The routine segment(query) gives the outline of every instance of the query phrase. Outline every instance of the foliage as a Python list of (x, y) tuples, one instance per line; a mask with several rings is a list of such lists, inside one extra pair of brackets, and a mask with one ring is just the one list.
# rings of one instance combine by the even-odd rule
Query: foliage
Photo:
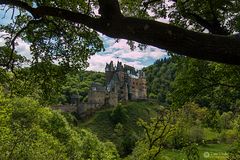
[(200, 108), (197, 104), (193, 103), (186, 103), (184, 106), (177, 111), (178, 116), (176, 119), (176, 129), (174, 133), (171, 138), (170, 142), (173, 148), (177, 149), (181, 149), (188, 146), (193, 143), (195, 143), (202, 144), (204, 139), (204, 131), (202, 125), (202, 121), (204, 121), (205, 117), (206, 114), (208, 110), (205, 108)]
[(5, 98), (1, 91), (0, 98), (0, 123), (1, 121), (0, 130), (0, 158), (4, 159), (72, 159), (118, 159), (118, 155), (113, 144), (109, 143), (103, 143), (98, 140), (97, 137), (88, 131), (83, 129), (79, 130), (78, 132), (72, 128), (70, 126), (66, 120), (59, 112), (50, 110), (49, 108), (40, 106), (37, 101), (27, 98)]
[[(123, 0), (121, 3), (124, 10), (124, 14), (130, 16), (152, 18), (164, 18), (168, 17), (171, 23), (177, 24), (183, 27), (187, 28), (190, 26), (199, 30), (200, 31), (203, 29), (199, 20), (201, 18), (207, 21), (212, 21), (217, 17), (221, 25), (226, 24), (226, 28), (230, 30), (236, 29), (237, 24), (233, 21), (238, 19), (239, 17), (237, 13), (239, 9), (238, 1), (229, 1), (225, 0), (215, 1), (203, 1), (200, 5), (197, 0), (181, 1), (174, 1), (170, 3), (166, 1), (142, 1), (138, 0), (133, 2), (127, 0)], [(196, 18), (198, 14), (199, 19)]]
[(187, 157), (188, 160), (199, 160), (200, 159), (199, 152), (199, 151), (196, 144), (192, 143), (194, 144), (192, 144), (189, 146), (185, 148), (185, 150)]
[(146, 159), (150, 160), (155, 159), (159, 156), (165, 145), (169, 137), (171, 136), (175, 129), (174, 116), (174, 112), (163, 109), (159, 111), (159, 115), (155, 118), (151, 118), (149, 122), (146, 122), (141, 119), (137, 122), (144, 130), (145, 134), (143, 138), (138, 141), (132, 155), (128, 158), (132, 159), (136, 159), (137, 158), (141, 160), (142, 159)]
[(229, 154), (228, 160), (238, 160), (240, 157), (240, 145), (239, 141), (238, 141), (234, 143), (231, 147), (228, 152)]
[(72, 72), (71, 70), (67, 70), (63, 71), (62, 67), (57, 65), (51, 64), (51, 62), (41, 62), (43, 63), (38, 63), (30, 67), (20, 68), (14, 71), (14, 73), (3, 70), (0, 69), (0, 75), (2, 75), (0, 79), (0, 83), (10, 92), (11, 96), (23, 97), (25, 96), (32, 97), (35, 99), (40, 101), (41, 103), (56, 104), (72, 103), (71, 98), (75, 95), (79, 96), (80, 101), (86, 101), (88, 92), (92, 82), (97, 82), (104, 85), (105, 78), (103, 73), (97, 72), (85, 71), (77, 72)]
[(86, 101), (87, 99), (88, 92), (90, 87), (93, 82), (98, 83), (104, 85), (105, 83), (105, 78), (104, 74), (100, 72), (86, 71), (80, 71), (82, 72), (74, 73), (70, 74), (72, 73), (67, 74), (66, 81), (61, 87), (62, 101), (59, 102), (64, 103), (71, 103), (71, 97), (75, 95), (76, 96), (78, 96), (80, 101)]
[(100, 111), (96, 112), (96, 114), (92, 117), (79, 124), (80, 129), (81, 128), (87, 128), (91, 129), (93, 133), (97, 134), (97, 136), (101, 139), (99, 140), (107, 141), (109, 140), (115, 144), (122, 158), (123, 157), (128, 156), (132, 151), (136, 145), (137, 140), (144, 135), (144, 131), (143, 128), (137, 125), (137, 122), (139, 118), (143, 119), (145, 121), (149, 120), (150, 117), (155, 117), (160, 106), (155, 102), (141, 101), (139, 102), (128, 102), (127, 104), (123, 103), (122, 103), (121, 107), (126, 111), (127, 118), (121, 123), (116, 123), (118, 124), (113, 123), (111, 116), (115, 109), (116, 108), (106, 108)]
[(228, 143), (231, 144), (237, 141), (238, 139), (238, 134), (236, 130), (229, 130), (231, 129), (222, 131), (220, 137), (222, 142)]
[(0, 82), (13, 98), (14, 96), (18, 97), (25, 97), (25, 96), (34, 98), (42, 103), (57, 103), (58, 99), (60, 95), (61, 87), (64, 83), (66, 79), (66, 72), (68, 71), (63, 72), (62, 68), (59, 66), (55, 65), (50, 62), (43, 62), (30, 66), (32, 67), (28, 67), (16, 69), (15, 68), (14, 72), (10, 72), (5, 70), (0, 70), (0, 74), (3, 75), (0, 79)]
[(124, 107), (120, 104), (112, 111), (111, 116), (111, 120), (113, 124), (124, 123), (125, 123), (128, 117), (127, 111), (125, 107)]
[(120, 123), (117, 123), (114, 129), (114, 134), (115, 138), (117, 141), (117, 148), (121, 157), (125, 157), (130, 154), (131, 154), (135, 146), (135, 142), (137, 141), (137, 137), (134, 131), (129, 130)]
[(167, 58), (169, 59), (164, 58), (166, 59), (157, 60), (153, 65), (149, 66), (146, 68), (144, 68), (144, 70), (146, 74), (147, 83), (148, 87), (148, 92), (149, 98), (153, 99), (157, 99), (160, 103), (167, 104), (171, 103), (171, 102), (168, 97), (171, 92), (172, 88), (170, 85), (173, 80), (174, 82), (175, 77), (176, 67), (176, 63), (175, 63), (173, 58)]
[[(89, 56), (99, 51), (103, 48), (103, 44), (99, 37), (97, 32), (90, 29), (83, 25), (67, 21), (60, 18), (47, 17), (36, 19), (29, 14), (26, 10), (20, 9), (14, 13), (15, 9), (10, 9), (13, 13), (12, 22), (5, 24), (1, 24), (0, 29), (8, 34), (4, 36), (6, 43), (5, 45), (15, 51), (16, 49), (15, 45), (15, 41), (17, 37), (21, 37), (22, 39), (30, 44), (31, 54), (31, 59), (29, 59), (32, 65), (41, 62), (47, 62), (56, 63), (61, 66), (68, 68), (73, 68), (78, 69), (86, 67), (88, 65), (86, 62)], [(43, 5), (68, 9), (76, 12), (80, 12), (88, 10), (88, 4), (84, 1), (77, 1), (69, 3), (70, 2), (56, 1), (46, 1), (24, 0), (26, 2), (35, 6), (35, 7)], [(10, 65), (13, 65), (14, 62), (11, 56), (5, 57), (11, 62)], [(6, 63), (1, 65), (8, 68), (9, 64)]]
[(223, 110), (223, 111), (234, 110), (237, 104), (237, 99), (239, 99), (239, 85), (240, 87), (239, 80), (239, 66), (234, 66), (214, 63), (212, 62), (201, 61), (193, 59), (187, 58), (178, 58), (178, 63), (176, 78), (172, 84), (173, 89), (172, 96), (174, 100), (175, 105), (180, 106), (186, 102), (193, 101), (201, 105), (206, 107), (210, 107)]

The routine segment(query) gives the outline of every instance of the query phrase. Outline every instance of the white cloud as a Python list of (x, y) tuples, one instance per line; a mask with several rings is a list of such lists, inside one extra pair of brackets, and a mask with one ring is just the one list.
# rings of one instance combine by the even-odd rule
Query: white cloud
[[(117, 61), (119, 61), (132, 66), (138, 69), (141, 69), (151, 64), (156, 60), (162, 58), (166, 56), (166, 52), (157, 48), (149, 46), (148, 46), (146, 50), (142, 51), (138, 48), (132, 51), (128, 45), (126, 44), (127, 40), (121, 40), (120, 39), (118, 43), (115, 43), (115, 39), (109, 38), (105, 36), (101, 36), (105, 44), (106, 51), (105, 52), (97, 53), (91, 57), (88, 61), (90, 65), (87, 69), (87, 70), (100, 71), (104, 71), (106, 63), (108, 63), (112, 60), (116, 65)], [(30, 45), (22, 40), (22, 39), (18, 38), (17, 40), (17, 44), (16, 49), (19, 54), (24, 56), (29, 59), (31, 59), (32, 58), (30, 52)], [(3, 43), (5, 43), (3, 38), (0, 38), (0, 46), (5, 44)], [(0, 32), (0, 36), (4, 34), (3, 32)]]
[(113, 64), (117, 64), (118, 61), (120, 61), (124, 63), (125, 64), (135, 67), (137, 69), (141, 69), (145, 66), (139, 61), (136, 61), (130, 62), (123, 59), (114, 57), (114, 54), (96, 54), (92, 56), (91, 57), (88, 61), (88, 63), (91, 65), (86, 69), (89, 70), (104, 72), (106, 64), (106, 63), (110, 63), (112, 61), (115, 63)]
[(4, 32), (0, 32), (0, 46), (4, 46), (5, 42), (3, 37), (4, 37), (6, 33)]
[(30, 44), (29, 44), (25, 42), (21, 39), (18, 38), (17, 40), (17, 44), (18, 44), (16, 47), (16, 49), (17, 53), (18, 53), (23, 56), (24, 56), (28, 59), (32, 59), (32, 57), (30, 53)]
[[(32, 57), (30, 53), (30, 45), (22, 40), (21, 38), (17, 38), (16, 43), (16, 47), (15, 45), (17, 53), (21, 55), (26, 57), (27, 59), (31, 59)], [(0, 38), (0, 46), (2, 46), (6, 43), (5, 42), (4, 38)], [(5, 37), (9, 35), (4, 32), (0, 32), (0, 37), (3, 36)]]
[(167, 56), (166, 52), (157, 48), (150, 46), (147, 47), (146, 50), (142, 51), (138, 48), (132, 51), (128, 45), (126, 44), (127, 40), (121, 40), (117, 43), (114, 43), (114, 39), (109, 38), (105, 36), (102, 36), (105, 46), (106, 52), (97, 53), (91, 57), (87, 62), (91, 65), (86, 69), (89, 70), (100, 71), (104, 71), (106, 63), (108, 63), (112, 61), (116, 64), (117, 61), (120, 61), (124, 63), (134, 67), (137, 69), (141, 69), (151, 64), (156, 60)]
[(0, 46), (3, 46), (5, 42), (4, 41), (1, 37), (0, 39)]
[(89, 70), (97, 71), (101, 71), (103, 72), (105, 68), (106, 63), (109, 63), (111, 61), (117, 62), (118, 60), (117, 58), (113, 57), (114, 56), (110, 54), (106, 55), (100, 54), (96, 54), (92, 56), (91, 57), (88, 61), (88, 62), (90, 66), (86, 69)]

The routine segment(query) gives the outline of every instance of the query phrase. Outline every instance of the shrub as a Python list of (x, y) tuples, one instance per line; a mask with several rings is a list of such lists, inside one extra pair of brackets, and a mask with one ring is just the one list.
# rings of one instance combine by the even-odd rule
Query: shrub
[(228, 143), (232, 143), (238, 139), (238, 134), (236, 130), (225, 130), (221, 132), (220, 137), (222, 142)]
[(198, 143), (202, 143), (203, 141), (203, 137), (204, 133), (203, 135), (203, 129), (201, 127), (197, 126), (196, 127), (192, 127), (190, 130), (189, 135), (189, 140), (192, 142)]
[(200, 159), (199, 152), (197, 144), (194, 143), (188, 146), (183, 150), (185, 150), (185, 154), (186, 154), (188, 160), (199, 160)]
[(240, 142), (238, 142), (240, 141), (236, 142), (233, 144), (232, 145), (228, 152), (228, 156), (229, 154), (228, 159), (229, 160), (239, 160), (240, 158)]
[(121, 105), (119, 105), (112, 111), (111, 116), (111, 120), (114, 125), (119, 124), (117, 123), (122, 123), (126, 122), (126, 121), (128, 118), (127, 110)]

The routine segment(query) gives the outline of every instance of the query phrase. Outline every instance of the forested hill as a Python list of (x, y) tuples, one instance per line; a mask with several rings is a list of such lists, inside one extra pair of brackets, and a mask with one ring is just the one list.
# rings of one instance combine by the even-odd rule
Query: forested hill
[(238, 66), (228, 65), (205, 61), (198, 60), (190, 58), (174, 56), (173, 58), (164, 59), (158, 60), (152, 65), (148, 67), (144, 68), (147, 78), (148, 88), (148, 92), (149, 98), (156, 99), (163, 104), (170, 104), (179, 107), (188, 102), (193, 102), (197, 103), (201, 106), (218, 109), (225, 111), (231, 110), (235, 110), (239, 108), (240, 90), (239, 92), (240, 84), (240, 67)]
[(148, 95), (150, 99), (157, 99), (159, 102), (168, 104), (169, 102), (170, 104), (170, 100), (168, 97), (171, 90), (171, 84), (174, 80), (176, 76), (176, 62), (171, 58), (166, 58), (162, 59), (156, 60), (154, 64), (147, 67), (143, 69), (145, 71), (146, 75), (147, 82), (148, 88)]

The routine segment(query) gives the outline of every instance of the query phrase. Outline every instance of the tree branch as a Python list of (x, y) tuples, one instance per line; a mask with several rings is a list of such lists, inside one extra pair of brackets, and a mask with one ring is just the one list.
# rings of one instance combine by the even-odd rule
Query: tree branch
[[(170, 24), (166, 24), (151, 20), (145, 20), (137, 18), (125, 17), (121, 15), (117, 0), (109, 1), (111, 0), (98, 0), (102, 11), (102, 18), (95, 18), (79, 13), (63, 9), (45, 6), (41, 6), (36, 8), (31, 8), (28, 4), (18, 0), (0, 0), (0, 4), (14, 5), (28, 11), (36, 18), (47, 16), (57, 17), (69, 21), (82, 24), (104, 34), (113, 38), (126, 39), (153, 46), (173, 52), (178, 54), (200, 59), (232, 64), (240, 65), (240, 37), (237, 35), (227, 36), (223, 36), (211, 34), (193, 32)], [(108, 12), (111, 8), (115, 11)], [(114, 16), (108, 15), (112, 13)]]
[(109, 20), (112, 20), (114, 18), (122, 17), (122, 16), (119, 5), (118, 0), (98, 0), (100, 8), (99, 11), (100, 15), (101, 13), (102, 18)]

